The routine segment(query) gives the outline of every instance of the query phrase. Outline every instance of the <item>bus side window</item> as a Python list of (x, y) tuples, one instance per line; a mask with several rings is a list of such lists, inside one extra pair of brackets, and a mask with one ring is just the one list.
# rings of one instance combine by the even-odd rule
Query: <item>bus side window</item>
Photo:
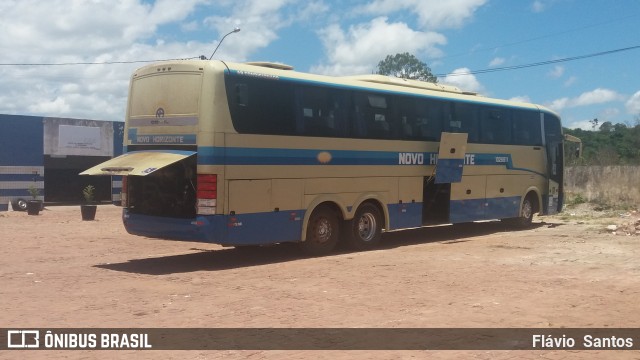
[(245, 107), (249, 105), (248, 86), (245, 84), (236, 84), (235, 87), (235, 105)]
[(541, 128), (540, 123), (540, 117), (538, 111), (520, 110), (516, 110), (513, 112), (512, 129), (513, 138), (512, 143), (517, 145), (542, 146)]
[(496, 109), (488, 108), (483, 110), (481, 116), (481, 123), (480, 142), (487, 144), (507, 144), (511, 143), (511, 111), (506, 109)]
[(468, 133), (468, 142), (473, 143), (477, 143), (479, 139), (478, 121), (477, 117), (478, 113), (478, 109), (476, 105), (464, 103), (457, 103), (453, 106), (452, 117), (447, 125), (450, 132), (463, 133)]
[(416, 123), (419, 130), (418, 133), (421, 140), (432, 141), (439, 141), (442, 130), (442, 123), (443, 109), (446, 103), (439, 101), (422, 99), (418, 102), (416, 111), (417, 115)]
[(297, 133), (302, 135), (324, 137), (340, 137), (344, 136), (345, 121), (344, 116), (343, 93), (335, 90), (312, 87), (300, 87), (295, 90), (297, 100), (296, 103), (298, 118)]
[(368, 137), (382, 139), (388, 139), (392, 137), (392, 133), (388, 113), (388, 102), (386, 97), (378, 95), (368, 95), (369, 112), (366, 116), (367, 128)]

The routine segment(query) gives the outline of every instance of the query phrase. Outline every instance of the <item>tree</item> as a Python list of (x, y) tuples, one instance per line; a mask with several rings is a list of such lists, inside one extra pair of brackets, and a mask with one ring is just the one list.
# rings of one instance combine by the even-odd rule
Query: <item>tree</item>
[(389, 55), (383, 60), (378, 63), (377, 69), (377, 74), (384, 75), (394, 76), (399, 78), (417, 80), (435, 83), (437, 83), (437, 77), (433, 75), (430, 68), (423, 62), (418, 59), (413, 55), (407, 52), (394, 55)]
[(606, 121), (600, 125), (599, 130), (604, 133), (610, 133), (613, 129), (613, 125), (610, 121)]

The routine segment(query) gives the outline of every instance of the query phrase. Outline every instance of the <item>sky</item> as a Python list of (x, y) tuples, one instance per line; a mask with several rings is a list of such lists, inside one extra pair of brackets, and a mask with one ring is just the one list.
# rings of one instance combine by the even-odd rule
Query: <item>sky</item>
[[(336, 76), (374, 73), (379, 61), (390, 55), (409, 52), (427, 64), (440, 82), (491, 97), (537, 103), (560, 113), (565, 127), (593, 130), (591, 119), (635, 125), (640, 116), (640, 47), (599, 56), (586, 56), (640, 46), (640, 0), (363, 0), (359, 1), (311, 0), (0, 0), (0, 100), (0, 113), (102, 120), (124, 121), (129, 76), (146, 61), (210, 56), (223, 36), (238, 26), (242, 31), (228, 35), (213, 58), (231, 61), (269, 61), (293, 65), (297, 71)], [(540, 63), (553, 63), (505, 71), (504, 68)], [(585, 56), (572, 62), (563, 59)]]

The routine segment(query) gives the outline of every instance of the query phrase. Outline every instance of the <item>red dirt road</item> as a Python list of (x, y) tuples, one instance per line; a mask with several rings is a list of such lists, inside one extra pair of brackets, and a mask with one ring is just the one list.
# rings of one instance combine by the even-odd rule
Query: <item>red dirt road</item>
[[(79, 207), (51, 207), (34, 217), (20, 212), (0, 213), (0, 237), (2, 244), (0, 303), (0, 324), (6, 328), (119, 327), (133, 328), (232, 327), (331, 327), (335, 328), (474, 327), (483, 328), (640, 327), (640, 236), (612, 236), (601, 224), (566, 222), (556, 219), (545, 219), (530, 230), (509, 232), (499, 223), (469, 224), (386, 234), (383, 249), (358, 253), (341, 252), (320, 258), (302, 258), (293, 246), (277, 246), (246, 251), (206, 244), (155, 240), (126, 234), (120, 220), (120, 207), (100, 205), (95, 221), (81, 221)], [(558, 359), (609, 358), (640, 359), (640, 352), (632, 351), (315, 351), (180, 351), (158, 352), (68, 351), (6, 352), (0, 352), (0, 358), (163, 358), (225, 358), (282, 359), (316, 358), (447, 359), (467, 358), (478, 359)]]

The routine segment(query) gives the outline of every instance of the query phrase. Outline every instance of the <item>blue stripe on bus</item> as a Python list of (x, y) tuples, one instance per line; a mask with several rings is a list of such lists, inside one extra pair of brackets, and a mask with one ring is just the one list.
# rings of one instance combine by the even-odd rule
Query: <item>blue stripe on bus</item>
[(231, 215), (199, 216), (195, 219), (183, 219), (159, 217), (135, 214), (125, 209), (123, 218), (126, 230), (132, 234), (150, 237), (175, 240), (207, 242), (228, 245), (255, 245), (270, 244), (280, 242), (291, 242), (300, 240), (302, 229), (302, 221), (305, 211), (301, 210)]
[[(131, 213), (128, 209), (124, 209), (123, 219), (126, 230), (132, 234), (156, 238), (214, 243), (225, 245), (261, 245), (282, 242), (295, 242), (301, 240), (302, 226), (305, 210), (299, 210), (229, 215), (198, 216), (194, 219), (181, 219), (150, 216)], [(459, 223), (483, 220), (517, 217), (519, 213), (520, 197), (512, 197), (485, 199), (455, 200), (450, 202), (450, 223)], [(387, 228), (393, 230), (422, 227), (422, 203), (407, 203), (405, 204), (388, 204), (390, 224)]]
[(209, 165), (316, 165), (324, 164), (319, 161), (320, 153), (327, 153), (331, 155), (331, 159), (324, 165), (398, 165), (398, 152), (374, 151), (335, 150), (295, 149), (259, 148), (242, 148), (232, 147), (222, 148), (200, 147), (198, 150), (198, 163)]
[[(400, 162), (401, 153), (420, 154), (420, 162), (409, 165), (435, 165), (437, 153), (429, 152), (376, 151), (340, 150), (296, 149), (261, 148), (227, 147), (198, 147), (198, 164), (203, 165), (366, 165), (405, 166), (409, 164)], [(514, 168), (511, 154), (497, 153), (493, 154), (480, 153), (476, 154), (466, 154), (472, 156), (474, 162), (470, 163), (471, 157), (465, 159), (465, 165), (504, 166), (508, 169), (530, 172), (544, 177), (544, 174), (525, 168)], [(322, 164), (321, 160), (328, 160), (329, 161)]]
[(482, 199), (454, 200), (450, 201), (450, 223), (460, 223), (484, 220), (510, 218), (519, 216), (520, 200), (520, 196), (509, 197)]
[(518, 217), (520, 213), (520, 208), (521, 196), (511, 196), (513, 197), (494, 198), (490, 198), (486, 199), (487, 205), (485, 212), (485, 219), (500, 219)]
[(404, 203), (402, 204), (389, 204), (387, 205), (390, 223), (388, 229), (392, 230), (401, 229), (421, 227), (422, 225), (422, 215), (423, 203)]

